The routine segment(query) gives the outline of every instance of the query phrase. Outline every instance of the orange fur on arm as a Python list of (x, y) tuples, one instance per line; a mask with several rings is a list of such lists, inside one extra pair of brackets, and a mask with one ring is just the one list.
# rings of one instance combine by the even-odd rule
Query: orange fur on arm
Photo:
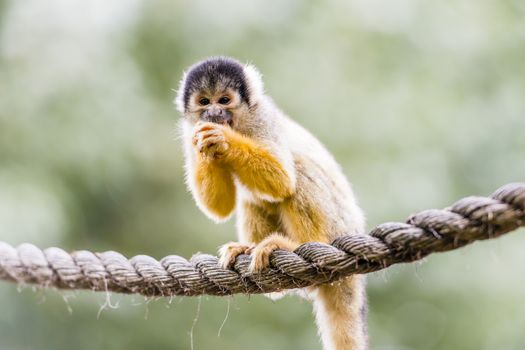
[(235, 208), (236, 194), (235, 186), (230, 172), (215, 161), (199, 158), (196, 165), (195, 174), (195, 181), (197, 193), (200, 200), (200, 204), (205, 207), (206, 211), (217, 220), (222, 220), (228, 218)]
[(221, 161), (229, 166), (239, 179), (241, 183), (251, 190), (257, 193), (268, 196), (276, 200), (282, 200), (291, 196), (294, 192), (294, 181), (283, 165), (273, 153), (266, 147), (249, 138), (228, 129), (227, 134), (228, 143), (230, 147)]

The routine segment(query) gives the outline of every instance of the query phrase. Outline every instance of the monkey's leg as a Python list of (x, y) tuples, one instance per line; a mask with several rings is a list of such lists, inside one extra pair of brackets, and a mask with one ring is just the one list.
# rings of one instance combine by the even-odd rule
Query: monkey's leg
[(196, 189), (194, 193), (197, 203), (202, 210), (214, 219), (219, 220), (226, 219), (233, 211), (235, 207), (236, 195), (236, 189), (230, 172), (222, 166), (214, 161), (200, 158), (197, 161), (194, 178)]
[(355, 275), (332, 284), (323, 285), (317, 288), (317, 294), (314, 298), (314, 308), (318, 327), (322, 340), (324, 350), (363, 350), (368, 349), (367, 318), (367, 304), (365, 290), (365, 276), (361, 275)]
[(239, 205), (237, 219), (238, 237), (240, 242), (230, 242), (220, 247), (219, 252), (219, 265), (224, 268), (228, 268), (233, 266), (238, 255), (243, 254), (250, 254), (257, 243), (261, 241), (270, 234), (278, 229), (278, 222), (279, 218), (275, 214), (271, 214), (266, 210), (261, 207), (254, 204), (245, 202)]
[(293, 241), (287, 237), (277, 233), (274, 233), (269, 236), (256, 245), (251, 254), (252, 260), (248, 270), (255, 272), (258, 272), (269, 266), (270, 261), (270, 255), (274, 250), (281, 249), (291, 251), (295, 250), (299, 245), (299, 243)]
[(256, 246), (252, 244), (245, 244), (237, 242), (228, 242), (220, 247), (219, 252), (219, 266), (220, 266), (226, 269), (231, 268), (234, 264), (237, 257), (242, 254), (250, 254), (253, 249)]

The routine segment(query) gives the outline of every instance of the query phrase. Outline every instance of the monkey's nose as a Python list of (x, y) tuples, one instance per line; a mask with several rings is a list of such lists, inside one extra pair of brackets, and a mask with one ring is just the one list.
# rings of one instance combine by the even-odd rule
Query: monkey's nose
[(211, 109), (203, 112), (202, 117), (203, 120), (209, 122), (220, 124), (227, 124), (231, 126), (232, 122), (232, 113), (229, 111), (221, 109)]

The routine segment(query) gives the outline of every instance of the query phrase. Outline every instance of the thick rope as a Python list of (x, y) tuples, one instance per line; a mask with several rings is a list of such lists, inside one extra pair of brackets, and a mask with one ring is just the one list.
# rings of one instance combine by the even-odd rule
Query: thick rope
[(217, 257), (204, 254), (196, 254), (188, 261), (180, 256), (170, 255), (158, 261), (149, 256), (139, 255), (129, 259), (116, 252), (93, 253), (85, 250), (69, 254), (58, 248), (48, 248), (43, 251), (31, 244), (23, 244), (15, 248), (0, 241), (0, 279), (25, 284), (35, 284), (41, 287), (55, 287), (63, 289), (88, 289), (96, 291), (110, 291), (122, 293), (138, 293), (146, 296), (201, 295), (229, 295), (239, 293), (252, 294), (272, 292), (327, 283), (352, 274), (363, 274), (383, 269), (393, 264), (418, 260), (432, 253), (453, 250), (479, 240), (495, 238), (525, 225), (525, 183), (516, 183), (503, 186), (490, 197), (471, 197), (463, 198), (445, 210), (426, 210), (411, 216), (406, 223), (385, 223), (374, 228), (369, 235), (348, 235), (337, 238), (331, 245), (315, 242), (303, 244), (293, 252), (279, 250), (272, 253), (271, 267), (261, 273), (251, 274), (248, 270), (250, 256), (240, 255), (231, 271), (219, 267)]

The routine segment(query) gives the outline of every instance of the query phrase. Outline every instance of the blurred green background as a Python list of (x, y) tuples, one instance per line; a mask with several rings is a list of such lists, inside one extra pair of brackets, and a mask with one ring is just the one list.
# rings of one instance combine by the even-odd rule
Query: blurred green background
[[(234, 238), (234, 224), (215, 225), (198, 211), (184, 185), (180, 142), (176, 130), (177, 115), (172, 102), (183, 68), (209, 55), (230, 55), (257, 65), (265, 76), (266, 89), (282, 109), (317, 135), (342, 164), (367, 214), (369, 227), (385, 221), (403, 220), (416, 210), (445, 207), (460, 197), (472, 194), (486, 195), (507, 182), (525, 180), (525, 3), (521, 1), (459, 1), (455, 2), (403, 0), (291, 1), (242, 1), (97, 0), (0, 0), (0, 239), (14, 245), (29, 241), (42, 247), (59, 246), (66, 249), (119, 250), (128, 256), (143, 253), (159, 258), (172, 252), (189, 258), (196, 251), (213, 253), (220, 244)], [(0, 349), (191, 349), (306, 349), (320, 349), (309, 303), (292, 296), (276, 302), (261, 297), (146, 299), (139, 297), (76, 292), (41, 291), (0, 282)], [(449, 253), (429, 257), (425, 263), (395, 267), (369, 277), (371, 348), (376, 349), (525, 349), (525, 253), (525, 231)]]

